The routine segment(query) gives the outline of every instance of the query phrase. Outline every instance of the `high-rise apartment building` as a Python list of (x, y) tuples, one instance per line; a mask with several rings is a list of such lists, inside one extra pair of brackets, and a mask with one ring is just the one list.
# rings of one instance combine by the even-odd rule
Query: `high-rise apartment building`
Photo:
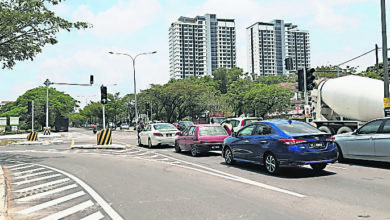
[(207, 75), (211, 75), (213, 71), (220, 67), (232, 68), (236, 66), (236, 38), (235, 23), (234, 19), (217, 19), (215, 14), (208, 14), (193, 18), (185, 17), (181, 17), (176, 21), (172, 23), (169, 29), (169, 46), (170, 78), (182, 79), (191, 76), (197, 76), (201, 77)]
[(310, 67), (310, 40), (308, 31), (304, 31), (298, 30), (297, 26), (290, 23), (286, 23), (282, 20), (274, 20), (268, 23), (262, 22), (258, 22), (247, 28), (247, 46), (248, 68), (248, 72), (254, 73), (260, 76), (277, 75), (287, 74), (291, 71), (287, 71), (284, 63), (286, 58), (292, 58), (293, 62), (293, 68), (292, 72), (305, 67)]

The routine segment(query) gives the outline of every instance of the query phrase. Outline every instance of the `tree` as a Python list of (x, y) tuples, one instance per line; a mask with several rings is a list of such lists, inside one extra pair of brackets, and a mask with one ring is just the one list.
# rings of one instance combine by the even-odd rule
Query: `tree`
[(231, 69), (227, 69), (223, 67), (220, 67), (213, 72), (214, 81), (218, 84), (218, 88), (215, 88), (221, 92), (221, 94), (226, 94), (228, 90), (228, 88), (233, 82), (237, 81), (240, 77), (241, 76), (243, 76), (243, 70), (237, 67), (235, 67)]
[(245, 105), (245, 98), (244, 100), (246, 93), (251, 90), (250, 89), (256, 85), (255, 82), (250, 79), (246, 78), (244, 79), (239, 79), (231, 84), (228, 90), (228, 93), (224, 95), (227, 97), (229, 105), (232, 107), (237, 116), (239, 116), (244, 113)]
[(117, 118), (120, 113), (124, 111), (125, 105), (122, 98), (121, 99), (119, 95), (120, 93), (118, 92), (114, 94), (108, 93), (108, 99), (109, 101), (106, 105), (106, 111), (105, 113), (108, 120), (106, 121), (110, 121), (115, 123), (116, 124), (118, 123)]
[(5, 1), (0, 1), (0, 60), (3, 69), (6, 68), (12, 69), (16, 61), (21, 61), (29, 59), (32, 60), (37, 54), (41, 52), (43, 47), (47, 44), (56, 44), (57, 40), (55, 34), (61, 30), (69, 31), (73, 28), (78, 29), (84, 29), (90, 27), (90, 25), (84, 22), (77, 22), (73, 23), (57, 16), (46, 7), (49, 4), (55, 5), (61, 2), (61, 0), (7, 0)]
[[(37, 123), (41, 125), (41, 126), (45, 126), (46, 122), (46, 87), (39, 87), (27, 91), (14, 102), (6, 104), (0, 111), (0, 116), (6, 117), (15, 116), (19, 116), (21, 121), (26, 121), (26, 128), (31, 128), (31, 114), (27, 114), (27, 105), (28, 101), (34, 101), (34, 115)], [(49, 126), (53, 126), (56, 117), (62, 115), (67, 115), (70, 113), (74, 112), (74, 108), (78, 106), (78, 101), (74, 99), (69, 95), (62, 92), (58, 91), (54, 88), (49, 88)]]
[(248, 112), (254, 112), (256, 109), (256, 113), (260, 115), (264, 119), (267, 113), (273, 113), (277, 111), (283, 112), (285, 110), (291, 105), (291, 99), (293, 96), (293, 92), (291, 89), (278, 85), (269, 85), (259, 84), (254, 87), (248, 92), (244, 96), (245, 107)]

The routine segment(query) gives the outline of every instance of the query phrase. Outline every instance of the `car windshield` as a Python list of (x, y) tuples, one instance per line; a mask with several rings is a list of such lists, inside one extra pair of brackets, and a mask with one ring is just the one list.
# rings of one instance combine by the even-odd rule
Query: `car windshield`
[(227, 134), (226, 130), (222, 127), (218, 126), (203, 126), (205, 127), (200, 127), (199, 132), (199, 136), (212, 136), (223, 135), (227, 135)]
[(158, 124), (153, 126), (155, 130), (176, 130), (176, 129), (173, 125), (169, 124)]
[(192, 125), (194, 125), (194, 123), (192, 122), (182, 122), (183, 124), (187, 126)]
[(122, 126), (129, 126), (126, 124), (122, 124)]
[(262, 120), (259, 118), (257, 119), (245, 119), (244, 122), (244, 126), (253, 122), (260, 121)]
[(302, 123), (293, 123), (291, 124), (287, 123), (285, 124), (277, 124), (276, 126), (282, 130), (284, 132), (288, 134), (296, 134), (313, 133), (322, 133), (321, 131), (314, 127), (308, 124)]
[(219, 124), (224, 120), (226, 119), (224, 118), (213, 118), (213, 122), (217, 124)]

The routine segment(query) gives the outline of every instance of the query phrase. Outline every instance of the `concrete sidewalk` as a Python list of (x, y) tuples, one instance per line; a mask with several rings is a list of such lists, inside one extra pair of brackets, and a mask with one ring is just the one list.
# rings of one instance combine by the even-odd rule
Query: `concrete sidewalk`
[[(17, 139), (27, 139), (27, 135), (29, 134), (14, 134), (12, 135), (2, 135), (0, 136), (0, 140), (4, 140)], [(57, 133), (51, 133), (51, 135), (43, 135), (43, 133), (38, 133), (38, 139), (41, 138), (56, 138), (61, 137), (61, 134)]]
[(8, 212), (7, 201), (7, 188), (2, 167), (0, 165), (0, 220), (6, 220), (6, 217)]

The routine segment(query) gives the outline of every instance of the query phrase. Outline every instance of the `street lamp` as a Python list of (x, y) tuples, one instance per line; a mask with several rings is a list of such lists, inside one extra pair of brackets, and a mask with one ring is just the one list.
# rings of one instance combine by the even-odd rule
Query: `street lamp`
[(136, 124), (138, 121), (138, 115), (137, 106), (136, 89), (136, 84), (135, 67), (135, 61), (138, 56), (143, 55), (153, 54), (157, 53), (157, 51), (141, 53), (136, 55), (134, 58), (129, 54), (125, 53), (111, 52), (110, 50), (109, 54), (120, 55), (124, 55), (130, 57), (133, 63), (134, 77), (134, 87), (135, 103), (135, 110)]

